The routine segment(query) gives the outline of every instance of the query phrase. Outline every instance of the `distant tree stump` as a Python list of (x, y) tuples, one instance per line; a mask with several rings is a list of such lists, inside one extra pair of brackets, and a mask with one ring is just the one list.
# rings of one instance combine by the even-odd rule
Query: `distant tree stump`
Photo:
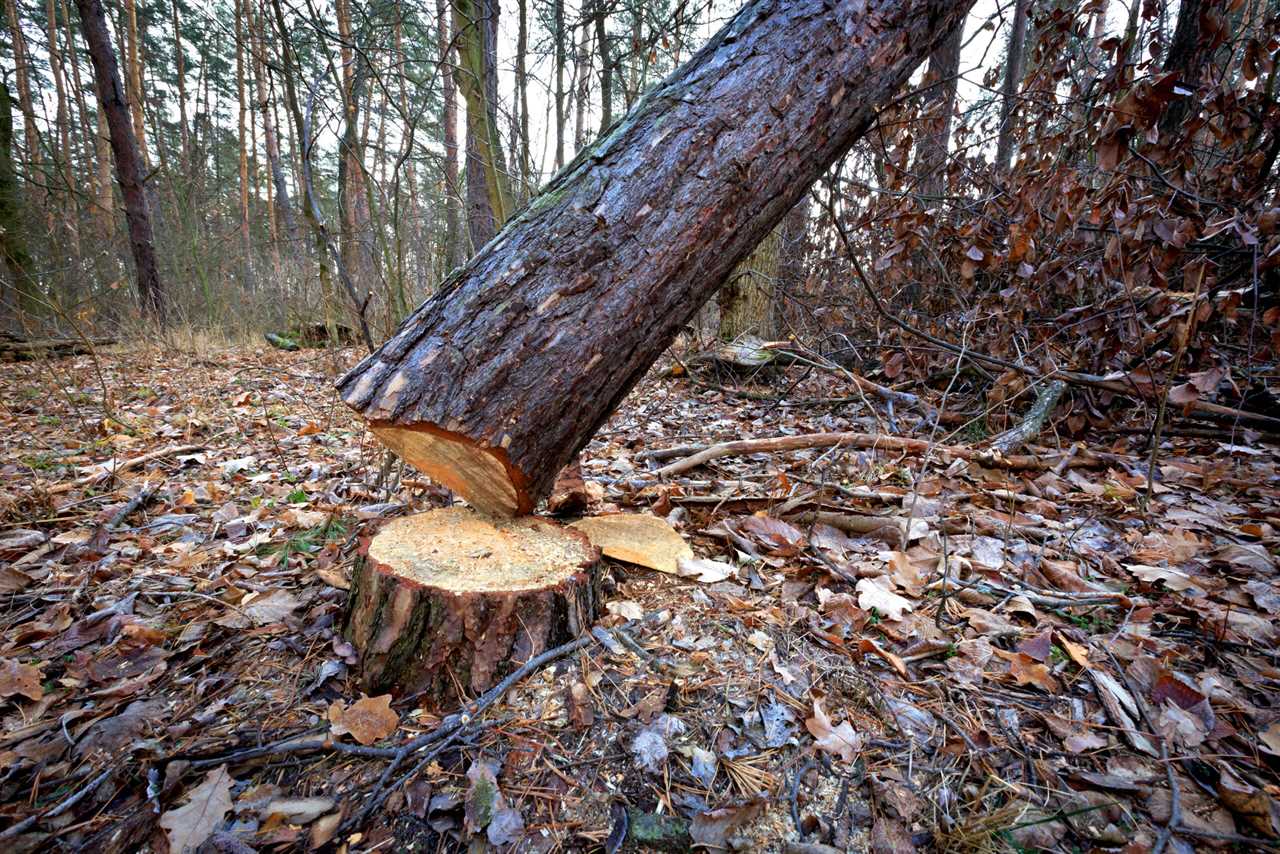
[(457, 506), (392, 520), (367, 542), (364, 559), (354, 573), (346, 621), (346, 635), (359, 654), (359, 677), (367, 694), (389, 692), (420, 696), (426, 706), (454, 708), (465, 698), (478, 695), (531, 657), (590, 629), (598, 610), (599, 552), (582, 533), (537, 517), (494, 518)]

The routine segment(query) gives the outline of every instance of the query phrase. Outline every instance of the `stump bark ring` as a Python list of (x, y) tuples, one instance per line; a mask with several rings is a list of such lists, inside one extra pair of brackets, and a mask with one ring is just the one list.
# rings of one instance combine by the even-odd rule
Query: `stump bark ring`
[(531, 657), (589, 630), (597, 615), (599, 598), (599, 550), (580, 532), (539, 517), (498, 518), (461, 507), (449, 507), (389, 521), (362, 546), (363, 556), (353, 575), (344, 632), (359, 654), (359, 679), (368, 694), (389, 692), (420, 697), (426, 707), (450, 709), (483, 692)]

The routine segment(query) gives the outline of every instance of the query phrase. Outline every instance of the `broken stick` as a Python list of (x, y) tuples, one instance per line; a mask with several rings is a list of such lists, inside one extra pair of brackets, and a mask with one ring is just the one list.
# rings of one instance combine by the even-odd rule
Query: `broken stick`
[[(1040, 470), (1052, 467), (1055, 461), (1039, 456), (1023, 455), (1005, 456), (991, 450), (976, 449), (951, 445), (936, 445), (925, 440), (883, 435), (851, 432), (834, 432), (740, 440), (706, 446), (686, 457), (659, 469), (654, 474), (660, 478), (669, 477), (722, 457), (765, 452), (781, 452), (813, 448), (843, 447), (882, 450), (910, 454), (934, 453), (940, 456), (958, 458), (995, 468)], [(1083, 452), (1073, 461), (1077, 464), (1095, 464), (1094, 456)], [(658, 452), (650, 452), (650, 458), (655, 458)]]

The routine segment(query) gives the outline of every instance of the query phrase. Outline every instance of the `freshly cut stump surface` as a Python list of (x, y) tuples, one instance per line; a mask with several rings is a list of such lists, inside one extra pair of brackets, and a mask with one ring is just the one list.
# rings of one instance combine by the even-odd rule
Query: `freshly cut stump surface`
[(589, 629), (598, 612), (598, 551), (583, 533), (538, 517), (496, 518), (463, 507), (451, 507), (391, 520), (366, 543), (365, 558), (353, 576), (345, 634), (359, 653), (360, 677), (365, 691), (419, 696), (426, 705), (449, 709), (483, 692), (530, 658)]

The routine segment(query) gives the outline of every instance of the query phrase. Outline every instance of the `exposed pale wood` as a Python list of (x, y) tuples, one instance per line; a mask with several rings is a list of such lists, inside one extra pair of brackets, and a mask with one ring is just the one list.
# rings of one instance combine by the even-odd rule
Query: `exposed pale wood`
[(1066, 389), (1066, 383), (1060, 380), (1050, 382), (1041, 388), (1033, 404), (1024, 418), (1018, 425), (994, 438), (991, 443), (992, 448), (1004, 454), (1008, 454), (1019, 449), (1036, 438), (1043, 428), (1045, 422)]
[(451, 707), (490, 688), (519, 664), (565, 640), (588, 630), (598, 611), (598, 551), (582, 533), (533, 516), (511, 519), (487, 516), (459, 506), (391, 520), (364, 545), (365, 557), (353, 576), (345, 633), (359, 653), (359, 676), (367, 693), (393, 692), (413, 695), (438, 708)]

